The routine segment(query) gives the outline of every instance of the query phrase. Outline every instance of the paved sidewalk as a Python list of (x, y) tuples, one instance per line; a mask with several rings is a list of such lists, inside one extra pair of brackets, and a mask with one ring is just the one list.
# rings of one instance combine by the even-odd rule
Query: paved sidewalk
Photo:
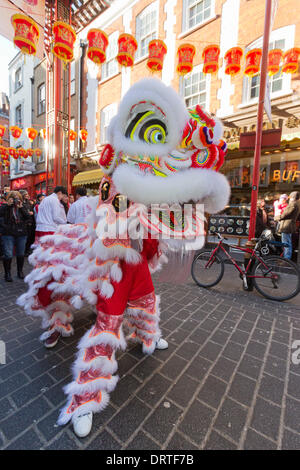
[(89, 437), (81, 440), (74, 435), (71, 426), (57, 427), (55, 423), (65, 399), (62, 388), (70, 379), (70, 369), (76, 350), (77, 342), (94, 321), (96, 315), (87, 309), (79, 311), (74, 322), (75, 336), (63, 340), (52, 350), (46, 350), (38, 340), (40, 333), (40, 321), (27, 317), (15, 303), (16, 297), (26, 289), (23, 282), (18, 280), (11, 284), (5, 283), (0, 272), (0, 339), (7, 343), (7, 365), (0, 365), (0, 449), (166, 449), (190, 450), (195, 449), (300, 449), (300, 366), (291, 362), (292, 342), (300, 339), (300, 297), (292, 303), (277, 303), (264, 300), (258, 294), (242, 292), (240, 283), (233, 284), (226, 280), (212, 290), (199, 289), (191, 280), (184, 285), (161, 284), (156, 282), (157, 292), (161, 294), (161, 328), (169, 343), (168, 351), (156, 351), (151, 357), (145, 357), (138, 346), (129, 346), (126, 352), (119, 355), (119, 382), (116, 389), (111, 395), (111, 402), (104, 412), (95, 416), (93, 430)]

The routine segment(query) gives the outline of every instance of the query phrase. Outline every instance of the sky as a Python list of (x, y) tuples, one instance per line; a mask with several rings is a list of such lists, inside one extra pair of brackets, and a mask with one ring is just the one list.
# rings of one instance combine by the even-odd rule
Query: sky
[(0, 76), (0, 92), (4, 92), (8, 95), (9, 91), (8, 68), (9, 63), (18, 52), (18, 49), (14, 46), (13, 42), (0, 35), (0, 61), (2, 73), (1, 71)]

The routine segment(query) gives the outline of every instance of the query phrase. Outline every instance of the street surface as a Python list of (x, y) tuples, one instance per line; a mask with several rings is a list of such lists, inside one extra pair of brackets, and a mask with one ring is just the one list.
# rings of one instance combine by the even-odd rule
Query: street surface
[[(210, 290), (199, 289), (190, 278), (186, 284), (176, 285), (155, 281), (157, 291), (161, 296), (161, 328), (165, 337), (169, 342), (169, 350), (156, 352), (151, 356), (143, 356), (140, 346), (128, 345), (127, 351), (118, 355), (120, 380), (105, 411), (94, 416), (94, 424), (90, 436), (80, 440), (74, 435), (71, 424), (61, 428), (56, 425), (59, 410), (66, 401), (61, 387), (71, 380), (70, 370), (79, 340), (95, 319), (95, 314), (86, 307), (76, 314), (74, 322), (75, 336), (63, 339), (53, 350), (46, 350), (37, 338), (41, 335), (40, 320), (27, 317), (21, 309), (15, 305), (15, 300), (25, 289), (24, 282), (5, 283), (0, 272), (0, 339), (6, 343), (6, 365), (0, 365), (0, 449), (157, 449), (178, 450), (211, 449), (300, 449), (300, 365), (292, 362), (292, 353), (300, 360), (300, 354), (292, 347), (293, 341), (298, 340), (300, 345), (300, 295), (291, 302), (279, 303), (265, 300), (258, 293), (244, 293), (237, 275), (225, 277), (218, 286)], [(12, 271), (15, 279), (15, 266)]]

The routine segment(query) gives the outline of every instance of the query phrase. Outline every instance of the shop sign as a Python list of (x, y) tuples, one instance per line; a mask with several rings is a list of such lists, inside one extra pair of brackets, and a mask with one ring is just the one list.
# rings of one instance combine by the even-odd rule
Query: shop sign
[(286, 170), (273, 170), (272, 181), (277, 182), (283, 183), (284, 182), (290, 182), (299, 183), (300, 181), (300, 170), (290, 170), (284, 169)]
[(249, 224), (249, 217), (245, 216), (218, 215), (213, 215), (209, 221), (209, 232), (212, 234), (219, 233), (224, 235), (226, 234), (234, 236), (244, 237), (248, 236)]
[(34, 171), (36, 170), (36, 166), (34, 162), (21, 161), (20, 164), (20, 170), (27, 171), (35, 172)]
[(18, 189), (20, 189), (26, 186), (27, 184), (27, 182), (25, 178), (19, 178), (15, 180), (12, 180), (11, 185), (11, 186), (13, 190)]
[[(282, 129), (271, 129), (263, 131), (262, 136), (262, 148), (280, 148), (281, 138)], [(240, 136), (240, 147), (239, 145), (240, 150), (254, 150), (255, 146), (256, 132), (248, 132), (246, 133), (241, 133)]]

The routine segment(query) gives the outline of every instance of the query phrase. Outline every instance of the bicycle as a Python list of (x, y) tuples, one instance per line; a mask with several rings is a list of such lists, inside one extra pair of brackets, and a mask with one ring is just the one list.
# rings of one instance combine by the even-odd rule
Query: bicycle
[(257, 291), (266, 298), (272, 300), (282, 301), (291, 299), (299, 293), (300, 289), (300, 273), (297, 266), (291, 261), (276, 255), (263, 258), (259, 252), (263, 237), (251, 239), (256, 243), (254, 249), (233, 245), (232, 247), (240, 251), (250, 255), (249, 260), (244, 269), (240, 267), (224, 246), (223, 241), (228, 239), (217, 234), (220, 241), (212, 251), (203, 251), (196, 255), (193, 261), (191, 271), (192, 277), (198, 286), (208, 288), (215, 286), (220, 282), (224, 274), (224, 259), (219, 255), (224, 253), (238, 271), (243, 282), (243, 286), (245, 290), (249, 290), (249, 280), (252, 280)]

